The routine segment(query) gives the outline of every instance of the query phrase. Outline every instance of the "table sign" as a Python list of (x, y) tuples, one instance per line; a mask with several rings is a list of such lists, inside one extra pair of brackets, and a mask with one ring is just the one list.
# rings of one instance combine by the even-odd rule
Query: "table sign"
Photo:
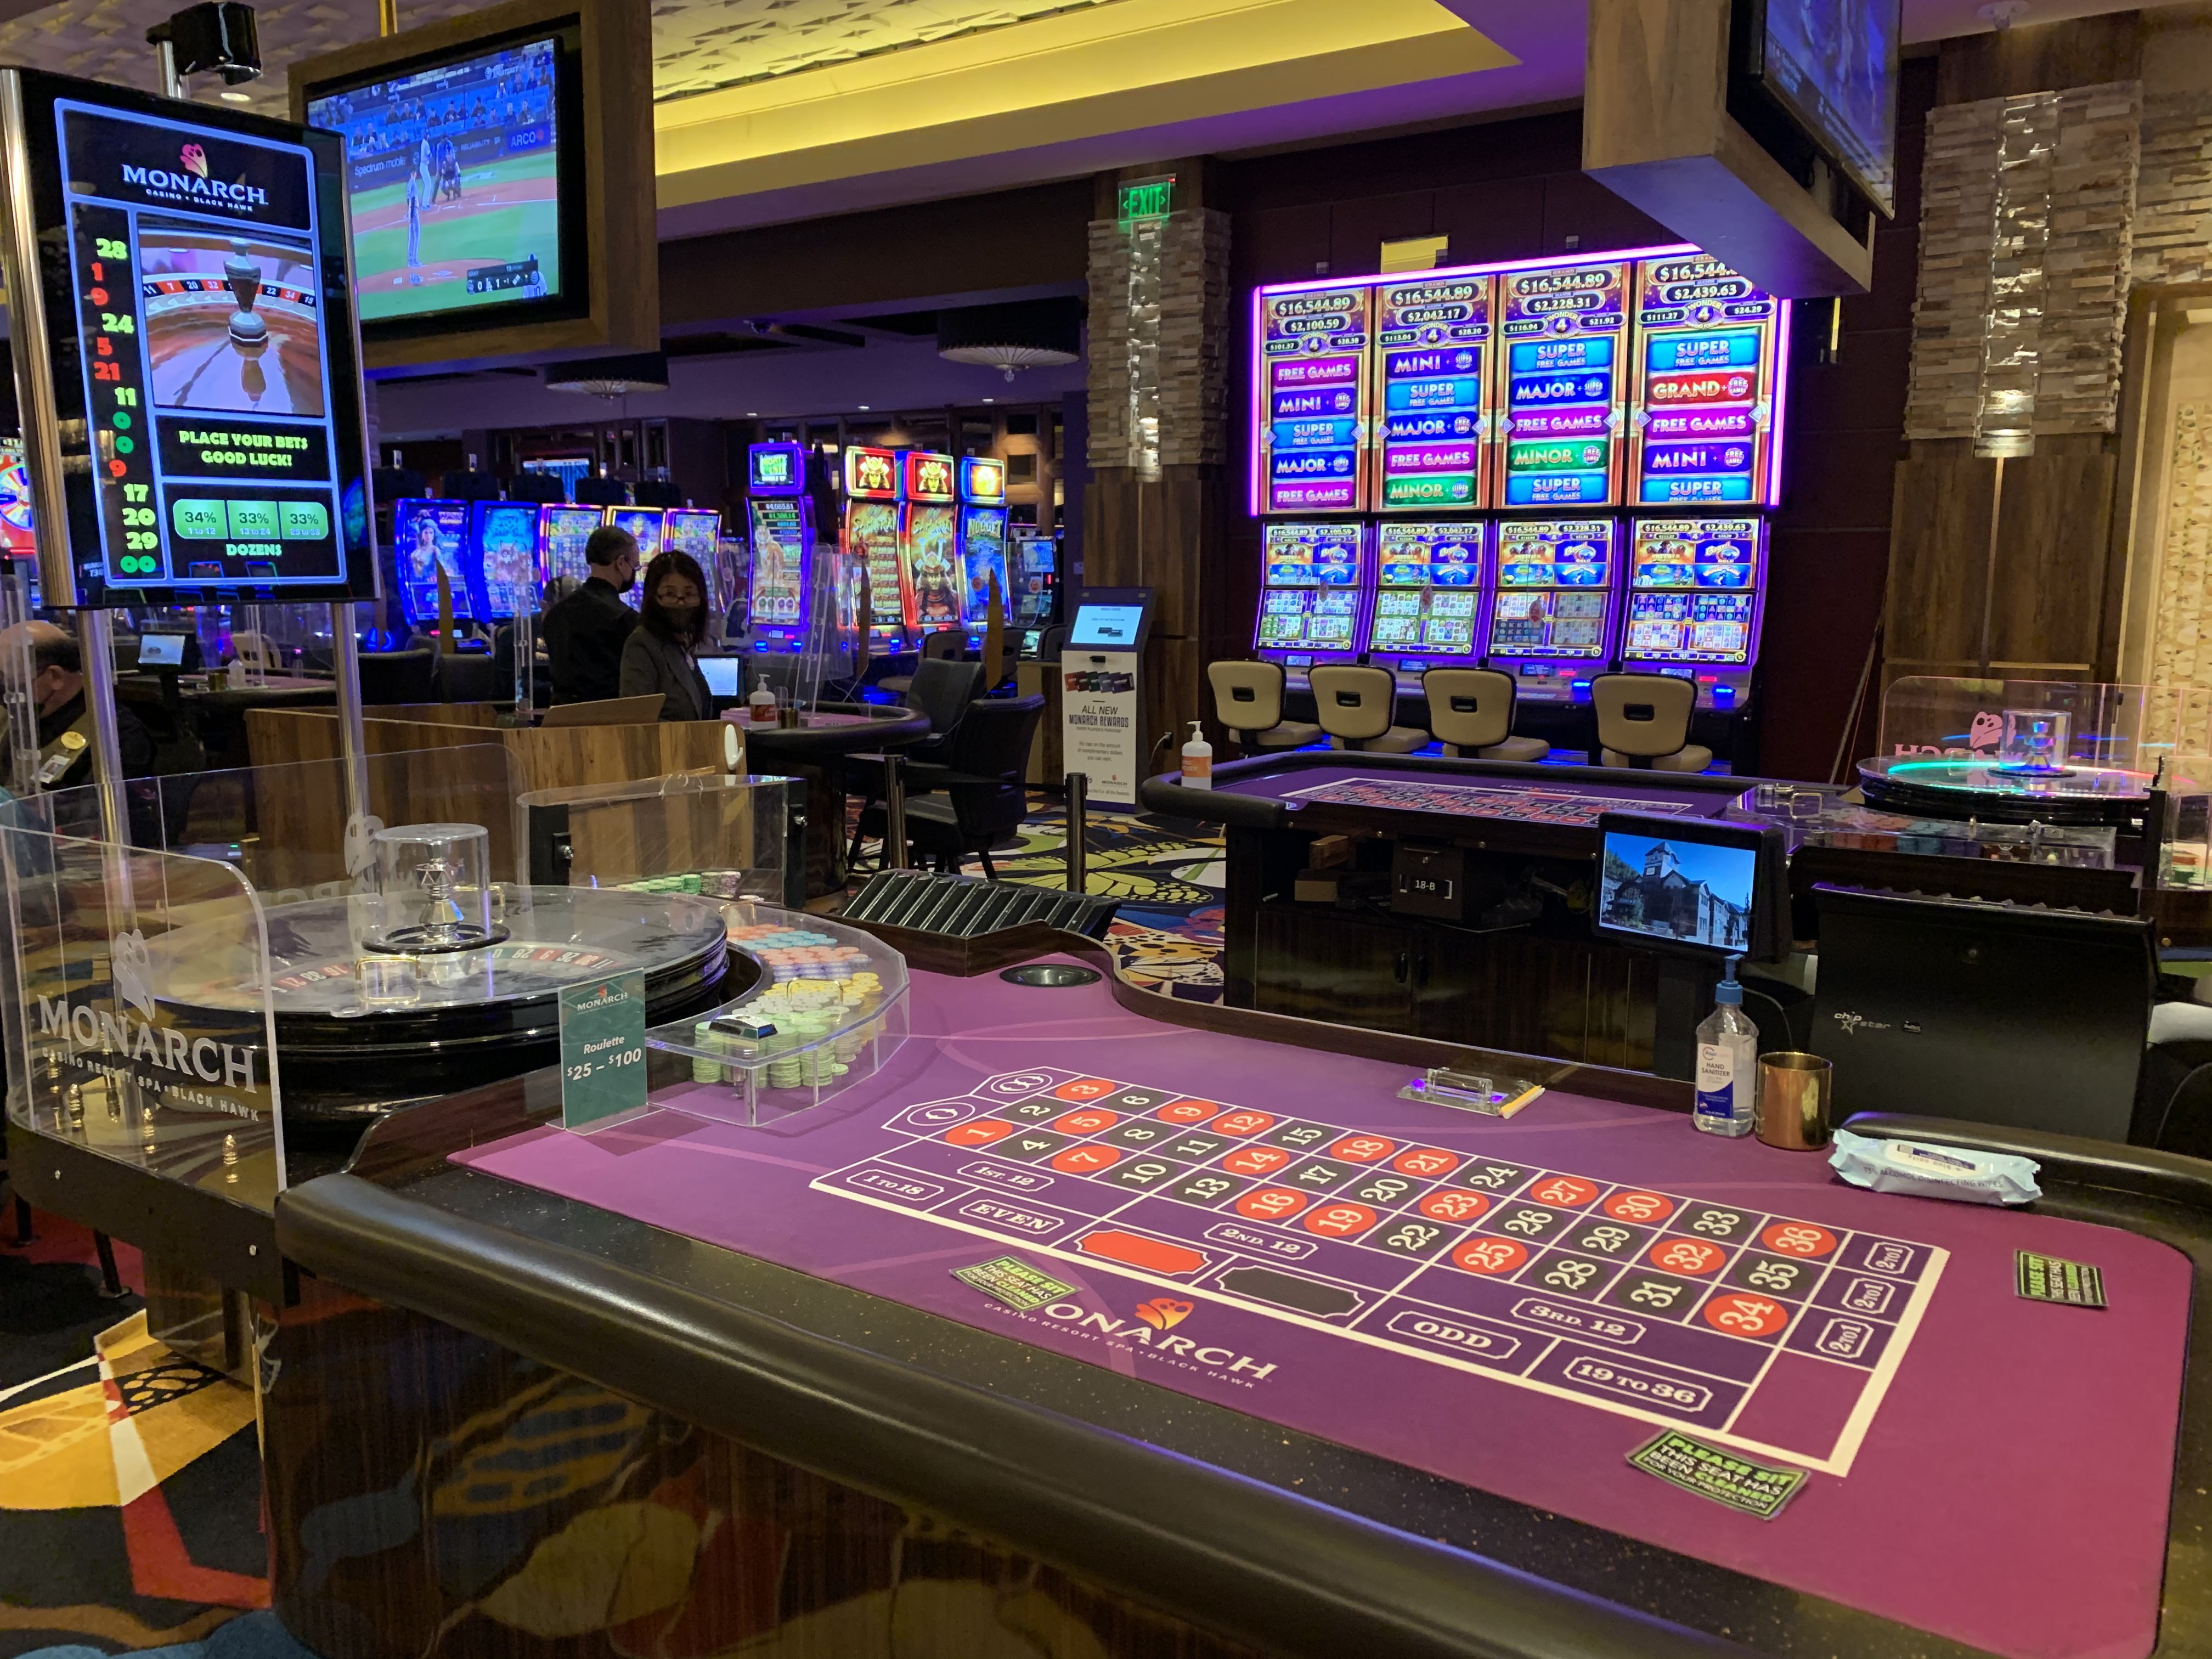
[(634, 972), (565, 988), (558, 994), (562, 1127), (586, 1132), (647, 1105), (646, 994), (643, 973)]

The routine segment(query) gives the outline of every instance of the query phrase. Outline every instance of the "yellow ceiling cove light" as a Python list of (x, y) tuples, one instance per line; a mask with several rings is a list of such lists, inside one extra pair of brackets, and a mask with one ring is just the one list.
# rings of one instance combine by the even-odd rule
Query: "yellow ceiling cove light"
[(661, 209), (945, 162), (1456, 76), (1516, 64), (1512, 55), (1433, 0), (1115, 0), (1024, 21), (659, 101), (654, 108)]

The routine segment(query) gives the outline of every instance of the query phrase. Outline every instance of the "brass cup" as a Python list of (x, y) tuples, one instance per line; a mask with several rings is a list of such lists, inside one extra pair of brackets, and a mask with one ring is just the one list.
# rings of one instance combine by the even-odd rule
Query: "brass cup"
[(1760, 1142), (1780, 1149), (1802, 1151), (1824, 1149), (1830, 1142), (1833, 1071), (1832, 1061), (1816, 1055), (1795, 1052), (1777, 1052), (1759, 1055), (1754, 1131)]

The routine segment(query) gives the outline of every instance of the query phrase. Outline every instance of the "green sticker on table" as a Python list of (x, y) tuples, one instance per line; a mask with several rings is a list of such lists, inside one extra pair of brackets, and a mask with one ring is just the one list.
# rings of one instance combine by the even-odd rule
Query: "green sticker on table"
[(1073, 1294), (1075, 1287), (1044, 1274), (1016, 1258), (1006, 1256), (953, 1271), (953, 1277), (1018, 1311), (1030, 1311)]
[(2106, 1305), (2100, 1271), (2096, 1266), (2024, 1250), (2016, 1251), (2016, 1292), (2021, 1297), (2059, 1304), (2101, 1309)]
[(561, 1054), (562, 1127), (570, 1130), (582, 1130), (642, 1108), (647, 1103), (646, 994), (643, 973), (631, 972), (566, 987), (559, 992), (559, 1033)]
[(1667, 1431), (1628, 1455), (1632, 1466), (1680, 1488), (1763, 1520), (1771, 1520), (1808, 1479), (1807, 1470), (1759, 1463), (1734, 1452), (1704, 1443), (1678, 1431)]

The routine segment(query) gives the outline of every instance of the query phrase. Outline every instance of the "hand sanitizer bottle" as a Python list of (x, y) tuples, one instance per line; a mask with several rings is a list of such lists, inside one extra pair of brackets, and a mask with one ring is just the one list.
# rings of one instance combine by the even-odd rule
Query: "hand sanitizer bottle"
[(1181, 749), (1181, 782), (1182, 787), (1210, 790), (1212, 787), (1213, 750), (1203, 737), (1200, 722), (1194, 720), (1190, 722), (1191, 738)]
[(764, 672), (759, 674), (757, 685), (748, 699), (751, 723), (757, 724), (774, 725), (777, 719), (777, 700)]
[(1756, 1026), (1742, 1009), (1742, 989), (1735, 975), (1741, 957), (1731, 956), (1716, 994), (1716, 1007), (1697, 1028), (1696, 1097), (1692, 1118), (1698, 1130), (1733, 1137), (1743, 1136), (1753, 1128), (1759, 1038)]

